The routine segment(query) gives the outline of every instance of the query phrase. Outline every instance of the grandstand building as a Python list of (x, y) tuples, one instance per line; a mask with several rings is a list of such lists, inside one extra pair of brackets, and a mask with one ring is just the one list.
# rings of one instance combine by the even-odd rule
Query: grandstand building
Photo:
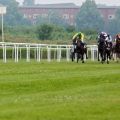
[[(75, 19), (76, 15), (80, 10), (80, 6), (76, 6), (75, 4), (71, 3), (64, 3), (60, 4), (42, 4), (31, 6), (21, 6), (19, 7), (20, 11), (24, 14), (24, 17), (28, 19), (34, 24), (36, 23), (36, 18), (39, 16), (43, 17), (47, 17), (50, 11), (54, 11), (58, 13), (60, 17), (61, 17), (66, 20), (67, 20), (67, 22), (71, 25), (75, 25)], [(98, 9), (101, 14), (101, 15), (107, 23), (108, 19), (109, 20), (114, 18), (115, 17), (115, 13), (118, 7), (114, 6), (98, 6)]]

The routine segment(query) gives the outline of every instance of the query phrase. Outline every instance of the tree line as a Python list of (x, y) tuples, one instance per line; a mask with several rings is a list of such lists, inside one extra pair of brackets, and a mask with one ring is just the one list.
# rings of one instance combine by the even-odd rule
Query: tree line
[[(86, 0), (82, 5), (80, 8), (80, 11), (77, 13), (75, 21), (76, 25), (74, 26), (69, 25), (66, 21), (59, 16), (56, 11), (50, 11), (48, 16), (46, 17), (41, 17), (39, 16), (36, 21), (36, 26), (33, 26), (29, 20), (24, 18), (22, 13), (20, 13), (19, 8), (19, 3), (14, 0), (0, 0), (0, 3), (6, 6), (7, 6), (7, 13), (4, 17), (4, 22), (6, 27), (6, 31), (11, 32), (9, 33), (16, 32), (17, 32), (17, 28), (19, 29), (19, 33), (21, 33), (22, 33), (22, 28), (24, 28), (23, 32), (24, 31), (26, 30), (26, 35), (34, 34), (38, 39), (44, 40), (48, 39), (52, 40), (57, 39), (57, 40), (62, 39), (71, 39), (72, 36), (75, 32), (80, 31), (84, 32), (87, 36), (87, 39), (92, 40), (90, 39), (95, 39), (96, 35), (101, 31), (106, 31), (113, 35), (119, 33), (120, 31), (120, 9), (117, 10), (115, 15), (114, 19), (111, 19), (106, 23), (103, 18), (99, 12), (97, 8), (97, 6), (94, 0)], [(34, 5), (34, 2), (31, 0), (26, 0), (25, 2), (24, 0), (24, 5)], [(14, 30), (10, 30), (11, 27)], [(21, 28), (21, 32), (20, 31), (20, 26)], [(15, 27), (18, 26), (19, 26), (19, 27)], [(34, 31), (33, 29), (34, 27)]]

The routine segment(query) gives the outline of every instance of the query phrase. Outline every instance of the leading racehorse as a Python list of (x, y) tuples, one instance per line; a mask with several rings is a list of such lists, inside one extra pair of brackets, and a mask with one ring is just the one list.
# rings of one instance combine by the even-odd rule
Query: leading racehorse
[(80, 41), (82, 40), (77, 39), (76, 41), (76, 45), (74, 49), (74, 46), (71, 50), (71, 57), (73, 62), (75, 58), (75, 53), (77, 58), (77, 64), (80, 58), (81, 58), (82, 63), (84, 63), (84, 55), (86, 55), (86, 60), (88, 58), (87, 55), (87, 48), (83, 42)]

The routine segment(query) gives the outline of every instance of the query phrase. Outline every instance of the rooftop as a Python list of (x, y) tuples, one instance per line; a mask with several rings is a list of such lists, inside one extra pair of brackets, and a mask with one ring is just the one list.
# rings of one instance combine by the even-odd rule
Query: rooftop
[(19, 6), (22, 8), (80, 8), (80, 6), (78, 6), (73, 3), (60, 3), (58, 4), (40, 4), (32, 6)]
[[(20, 8), (78, 8), (79, 10), (80, 6), (78, 6), (73, 3), (59, 3), (57, 4), (39, 4), (31, 6), (20, 6)], [(115, 9), (120, 8), (120, 6), (113, 6), (101, 5), (97, 5), (97, 8), (100, 9), (105, 9), (106, 7), (106, 9), (110, 8), (111, 9)]]

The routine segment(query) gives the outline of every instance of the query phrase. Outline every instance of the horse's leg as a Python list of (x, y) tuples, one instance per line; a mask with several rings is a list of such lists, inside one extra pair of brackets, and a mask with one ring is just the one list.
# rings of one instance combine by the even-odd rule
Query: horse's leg
[(72, 52), (71, 56), (72, 60), (73, 63), (74, 60), (74, 54), (76, 53)]
[(77, 64), (79, 60), (79, 53), (75, 53), (77, 54)]
[(117, 63), (119, 62), (120, 58), (120, 53), (116, 53), (116, 57)]
[(105, 50), (103, 53), (103, 58), (105, 62), (106, 60), (107, 52)]
[(99, 59), (100, 55), (99, 57), (100, 53), (98, 49), (98, 61), (100, 61), (100, 57)]
[(116, 53), (114, 51), (112, 57), (113, 57), (113, 61), (116, 61)]
[(81, 60), (83, 64), (84, 62), (84, 53), (81, 53)]
[(88, 59), (87, 47), (86, 49), (85, 47), (85, 52), (84, 52), (86, 56), (86, 59)]
[(112, 57), (112, 50), (108, 51), (110, 52), (109, 54), (109, 58), (111, 61)]
[(119, 61), (120, 59), (120, 51), (119, 53)]
[(117, 53), (114, 53), (114, 60), (117, 61)]
[(112, 59), (114, 62), (114, 57), (115, 53), (113, 51), (112, 53)]
[(109, 51), (107, 50), (105, 50), (104, 54), (104, 58), (107, 62), (108, 65), (109, 61), (108, 63), (109, 54)]
[(101, 60), (102, 65), (104, 62), (104, 56), (103, 52), (100, 52)]
[(76, 60), (75, 59), (76, 53), (74, 52), (72, 52), (72, 61)]
[(88, 55), (86, 51), (85, 56), (86, 54), (86, 59), (88, 59)]
[(119, 61), (120, 59), (120, 51), (119, 53)]
[(111, 59), (111, 51), (109, 51), (108, 57), (108, 61), (112, 60)]
[(118, 57), (119, 57), (117, 52), (116, 55), (116, 61), (118, 64)]
[(84, 54), (82, 54), (82, 63), (84, 63)]
[(102, 53), (103, 55), (102, 51), (99, 51), (98, 54), (98, 61), (102, 61)]
[(110, 52), (111, 51), (107, 52), (107, 64), (109, 64)]
[(114, 62), (114, 50), (112, 50), (111, 54), (111, 58)]

